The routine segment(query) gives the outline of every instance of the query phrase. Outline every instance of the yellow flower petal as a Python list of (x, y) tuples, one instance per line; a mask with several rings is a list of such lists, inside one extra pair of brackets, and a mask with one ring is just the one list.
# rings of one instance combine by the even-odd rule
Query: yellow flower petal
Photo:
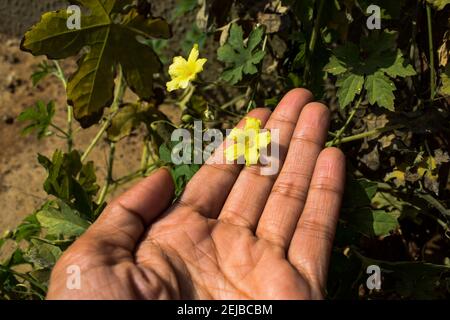
[(266, 132), (261, 132), (257, 135), (256, 140), (256, 146), (260, 149), (265, 148), (270, 144), (271, 138), (270, 131), (264, 131)]
[(176, 90), (180, 88), (179, 86), (179, 82), (175, 80), (174, 80), (167, 82), (166, 85), (168, 91), (170, 92)]
[(245, 145), (238, 143), (236, 143), (230, 146), (225, 149), (225, 156), (227, 161), (234, 161), (243, 155), (244, 155), (245, 151)]
[(247, 146), (246, 150), (245, 151), (245, 156), (246, 166), (254, 165), (258, 163), (259, 155), (258, 146), (257, 148), (256, 144), (253, 146)]
[(203, 66), (207, 61), (207, 59), (205, 58), (203, 58), (196, 61), (195, 69), (195, 72), (198, 73), (202, 71), (203, 71)]
[(271, 138), (270, 131), (260, 132), (261, 121), (256, 118), (247, 117), (244, 129), (234, 128), (230, 133), (227, 138), (237, 142), (225, 150), (226, 160), (231, 161), (235, 160), (244, 154), (245, 161), (247, 166), (253, 165), (258, 163), (260, 155), (260, 149), (265, 148), (270, 144)]
[(248, 130), (254, 130), (259, 131), (259, 130), (261, 126), (261, 122), (259, 119), (250, 117), (246, 117), (246, 121), (245, 128), (246, 132)]
[(188, 58), (188, 62), (194, 62), (198, 59), (199, 55), (198, 44), (194, 44), (193, 48), (191, 50)]
[(196, 79), (198, 73), (203, 70), (203, 65), (206, 63), (207, 59), (198, 59), (199, 55), (198, 46), (199, 45), (195, 44), (192, 49), (187, 60), (181, 56), (177, 56), (173, 58), (173, 63), (169, 67), (168, 72), (171, 78), (171, 81), (166, 83), (167, 89), (168, 91), (172, 91), (181, 88), (186, 89), (190, 82)]
[(239, 128), (233, 128), (228, 136), (229, 139), (234, 139), (232, 140), (237, 141), (238, 137), (245, 136), (245, 131)]
[(186, 89), (188, 86), (191, 79), (185, 78), (181, 78), (178, 80), (179, 84), (179, 88)]
[(183, 57), (179, 56), (173, 58), (173, 62), (169, 67), (168, 74), (173, 78), (178, 76), (183, 73), (183, 69), (184, 70), (187, 63), (187, 62)]

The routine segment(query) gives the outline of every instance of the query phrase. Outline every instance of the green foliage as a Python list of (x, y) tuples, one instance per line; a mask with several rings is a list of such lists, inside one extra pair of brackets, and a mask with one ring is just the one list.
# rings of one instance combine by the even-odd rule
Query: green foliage
[(373, 236), (387, 236), (399, 226), (399, 224), (396, 216), (391, 213), (387, 212), (383, 210), (374, 210), (370, 208), (361, 208), (361, 209), (350, 212), (346, 215), (346, 219), (348, 219), (350, 227), (363, 234), (370, 237)]
[(177, 2), (175, 8), (172, 13), (172, 19), (176, 19), (193, 10), (198, 6), (198, 0), (177, 0)]
[(395, 40), (397, 36), (395, 32), (384, 31), (380, 33), (372, 32), (370, 36), (361, 40), (359, 47), (351, 42), (334, 50), (329, 62), (324, 69), (327, 72), (337, 76), (337, 80), (336, 85), (339, 89), (337, 94), (341, 108), (345, 108), (354, 100), (357, 95), (361, 94), (363, 87), (366, 89), (368, 98), (370, 104), (376, 104), (389, 110), (394, 112), (394, 92), (397, 88), (391, 78), (414, 76), (416, 73), (410, 64), (405, 64), (402, 52), (396, 48)]
[(257, 65), (261, 62), (265, 55), (265, 51), (258, 49), (263, 39), (264, 31), (262, 27), (255, 28), (249, 35), (246, 46), (244, 44), (243, 31), (241, 27), (236, 24), (232, 24), (227, 42), (217, 50), (217, 58), (221, 61), (226, 63), (229, 67), (222, 73), (221, 78), (231, 84), (235, 84), (242, 80), (244, 74), (252, 75), (258, 72)]
[(44, 183), (44, 190), (50, 195), (52, 195), (72, 206), (86, 217), (91, 218), (95, 216), (96, 212), (99, 207), (93, 202), (93, 197), (97, 194), (99, 187), (96, 182), (95, 172), (93, 166), (93, 162), (88, 162), (84, 164), (81, 161), (79, 152), (75, 150), (69, 153), (64, 153), (56, 149), (51, 160), (43, 155), (38, 156), (39, 163), (47, 170), (48, 175)]
[(65, 237), (70, 238), (80, 236), (89, 227), (89, 223), (81, 217), (81, 215), (62, 201), (58, 201), (57, 203), (48, 203), (40, 210), (36, 214), (36, 218), (41, 226), (46, 229), (47, 235), (53, 237), (58, 238)]
[(188, 54), (193, 46), (194, 44), (198, 44), (200, 51), (203, 47), (204, 48), (207, 37), (207, 33), (203, 32), (195, 25), (186, 33), (186, 35), (181, 44), (182, 51), (186, 54)]
[(37, 131), (37, 135), (39, 139), (50, 135), (53, 133), (47, 128), (52, 124), (52, 120), (55, 113), (55, 106), (53, 101), (51, 101), (46, 105), (41, 101), (37, 101), (35, 105), (25, 110), (16, 118), (20, 121), (27, 121), (32, 122), (22, 130), (22, 134), (25, 135), (29, 134), (34, 131)]
[(108, 139), (115, 142), (127, 136), (142, 123), (146, 124), (149, 131), (152, 131), (151, 126), (154, 121), (167, 121), (167, 117), (165, 115), (155, 108), (154, 104), (133, 103), (129, 103), (121, 106), (112, 119), (111, 124), (107, 131)]
[(37, 67), (37, 68), (33, 73), (31, 77), (32, 81), (34, 87), (35, 86), (43, 79), (47, 76), (51, 74), (56, 72), (54, 66), (48, 64), (47, 61), (45, 61), (40, 63)]
[(377, 183), (364, 179), (360, 179), (356, 180), (350, 176), (347, 178), (346, 193), (344, 197), (343, 210), (341, 218), (343, 223), (353, 230), (369, 237), (374, 237), (387, 236), (399, 226), (396, 213), (389, 212), (385, 210), (376, 209), (372, 202), (378, 190)]
[(167, 38), (171, 36), (168, 24), (162, 19), (148, 19), (139, 13), (137, 8), (132, 8), (125, 13), (116, 0), (95, 1), (80, 1), (81, 4), (91, 11), (91, 15), (81, 15), (81, 29), (68, 30), (66, 24), (68, 13), (64, 10), (49, 13), (43, 16), (40, 22), (26, 33), (21, 44), (21, 48), (36, 55), (44, 55), (52, 59), (63, 59), (78, 54), (84, 46), (88, 46), (90, 50), (80, 59), (78, 69), (69, 80), (67, 89), (68, 101), (74, 108), (75, 117), (79, 120), (83, 127), (88, 127), (95, 123), (101, 118), (103, 111), (113, 101), (114, 75), (116, 65), (120, 63), (129, 87), (144, 100), (148, 100), (153, 94), (153, 74), (160, 72), (161, 64), (156, 54), (148, 47), (138, 41), (136, 37), (151, 38)]

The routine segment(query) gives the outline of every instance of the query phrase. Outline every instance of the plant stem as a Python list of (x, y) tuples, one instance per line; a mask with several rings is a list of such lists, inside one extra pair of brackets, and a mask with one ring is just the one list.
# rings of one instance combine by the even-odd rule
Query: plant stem
[(135, 179), (136, 178), (140, 177), (148, 171), (150, 170), (152, 171), (157, 168), (158, 168), (158, 165), (157, 164), (153, 164), (151, 165), (140, 169), (136, 171), (119, 178), (113, 181), (113, 186), (116, 187), (131, 181)]
[[(86, 158), (89, 153), (109, 126), (115, 114), (118, 112), (119, 106), (122, 102), (123, 97), (125, 90), (125, 83), (123, 78), (123, 74), (120, 64), (118, 67), (118, 83), (115, 89), (113, 102), (111, 106), (111, 114), (105, 122), (88, 148), (85, 152), (82, 157), (82, 161)], [(97, 204), (101, 204), (104, 202), (110, 186), (113, 182), (113, 167), (115, 156), (115, 143), (109, 140), (109, 150), (110, 150), (108, 158), (108, 169), (105, 184), (102, 189), (99, 196)]]
[(445, 208), (439, 201), (432, 196), (433, 195), (427, 194), (417, 193), (418, 196), (426, 201), (432, 206), (438, 210), (444, 217), (449, 218), (450, 218), (450, 210)]
[[(67, 110), (67, 135), (66, 133), (68, 148), (68, 152), (71, 152), (73, 148), (73, 127), (72, 129), (73, 123), (73, 107), (67, 104), (66, 106)], [(67, 90), (67, 81), (65, 77), (64, 73), (58, 61), (54, 59), (54, 64), (57, 70), (56, 76), (60, 79), (63, 84), (65, 90)]]
[(192, 84), (189, 84), (182, 96), (181, 99), (177, 104), (181, 109), (183, 111), (187, 108), (187, 104), (190, 100), (194, 92), (196, 87)]
[(53, 60), (55, 66), (57, 70), (56, 74), (55, 74), (62, 82), (65, 89), (67, 88), (67, 82), (65, 76), (61, 67), (58, 61), (57, 60)]
[(434, 56), (433, 35), (432, 23), (431, 18), (432, 20), (431, 13), (431, 8), (429, 4), (426, 4), (427, 21), (428, 29), (429, 54), (430, 64), (429, 66), (430, 70), (430, 99), (433, 100), (435, 95), (436, 89), (436, 81)]
[(321, 16), (322, 14), (325, 1), (323, 0), (319, 0), (319, 2), (317, 14), (316, 19), (314, 23), (314, 27), (311, 36), (308, 48), (308, 53), (306, 61), (305, 66), (303, 77), (303, 81), (306, 85), (307, 83), (307, 79), (309, 79), (310, 69), (311, 56), (314, 54), (315, 48), (317, 41), (318, 35), (320, 31), (320, 24)]
[(52, 123), (50, 123), (50, 126), (55, 129), (59, 132), (63, 134), (64, 136), (64, 138), (68, 139), (69, 135), (69, 134), (60, 128), (56, 125)]
[(108, 160), (108, 169), (105, 184), (102, 189), (100, 193), (99, 198), (97, 204), (102, 204), (103, 203), (108, 192), (108, 190), (110, 186), (113, 182), (113, 176), (112, 178), (113, 171), (113, 167), (115, 155), (115, 143), (111, 142), (110, 145), (110, 150)]
[(332, 142), (333, 146), (336, 142), (337, 141), (339, 141), (342, 135), (345, 131), (355, 115), (362, 101), (363, 94), (361, 94), (354, 108), (353, 108), (346, 121), (342, 128), (337, 132)]
[(81, 161), (84, 162), (84, 161), (96, 145), (109, 126), (111, 122), (112, 117), (109, 117), (103, 124), (98, 132), (94, 138), (84, 152), (81, 157)]
[(84, 152), (81, 157), (81, 161), (83, 162), (91, 152), (108, 128), (110, 126), (111, 122), (118, 110), (118, 108), (122, 100), (125, 89), (125, 84), (122, 71), (120, 67), (118, 67), (118, 83), (115, 89), (114, 98), (113, 102), (111, 106), (111, 112), (107, 118), (104, 122), (94, 138)]
[(147, 137), (146, 137), (143, 142), (143, 148), (141, 158), (141, 162), (140, 166), (141, 170), (143, 170), (147, 167), (149, 156), (149, 142)]
[[(354, 135), (342, 138), (338, 141), (337, 140), (337, 144), (347, 143), (350, 142), (368, 137), (381, 133), (398, 129), (402, 128), (406, 125), (400, 124), (396, 124), (398, 125), (394, 125), (386, 127), (377, 128), (373, 130)], [(327, 148), (335, 145), (334, 140), (327, 142), (326, 144)]]
[(246, 94), (242, 94), (242, 95), (237, 96), (232, 99), (229, 101), (220, 106), (219, 109), (224, 110), (233, 105), (240, 100), (245, 98), (246, 96)]
[[(245, 95), (248, 97), (251, 95), (251, 97), (249, 98), (246, 110), (247, 114), (251, 109), (254, 101), (255, 96), (259, 90), (262, 71), (263, 66), (263, 62), (260, 62), (258, 69), (257, 77), (253, 80), (255, 80), (255, 84), (254, 86), (252, 85), (248, 87)], [(266, 33), (263, 40), (262, 49), (262, 51), (265, 52), (268, 39), (268, 35)]]

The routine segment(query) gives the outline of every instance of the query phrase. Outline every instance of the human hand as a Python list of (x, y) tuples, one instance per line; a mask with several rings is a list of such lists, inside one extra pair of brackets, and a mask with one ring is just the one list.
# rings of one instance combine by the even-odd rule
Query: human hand
[[(110, 203), (98, 219), (62, 256), (53, 270), (47, 298), (52, 299), (319, 299), (324, 297), (328, 264), (344, 186), (345, 172), (344, 155), (336, 148), (322, 150), (327, 134), (330, 112), (323, 104), (312, 102), (312, 95), (305, 89), (294, 89), (286, 95), (272, 114), (266, 109), (253, 109), (248, 116), (259, 118), (266, 128), (278, 128), (280, 132), (280, 159), (282, 166), (279, 175), (261, 176), (256, 166), (245, 167), (235, 164), (205, 164), (188, 184), (180, 199), (171, 206), (174, 188), (170, 174), (164, 169), (159, 170)], [(67, 268), (71, 265), (78, 265), (81, 271), (81, 289), (67, 289)]]

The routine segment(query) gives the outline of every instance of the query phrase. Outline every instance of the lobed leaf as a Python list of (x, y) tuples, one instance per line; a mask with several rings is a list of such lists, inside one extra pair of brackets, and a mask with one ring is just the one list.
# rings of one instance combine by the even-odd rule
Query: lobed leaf
[(90, 224), (80, 216), (78, 212), (70, 207), (62, 201), (59, 201), (55, 204), (51, 203), (46, 206), (36, 213), (36, 217), (40, 224), (46, 231), (49, 236), (69, 238), (79, 236), (88, 228)]
[(113, 100), (114, 80), (117, 64), (121, 65), (128, 85), (141, 99), (146, 100), (153, 96), (153, 75), (161, 70), (161, 62), (152, 49), (138, 40), (142, 38), (146, 39), (155, 38), (169, 38), (171, 34), (169, 26), (165, 21), (159, 18), (147, 18), (133, 7), (126, 13), (122, 10), (126, 5), (130, 5), (133, 1), (99, 0), (90, 1), (71, 1), (89, 8), (90, 14), (83, 14), (81, 18), (81, 29), (67, 29), (68, 13), (64, 10), (44, 14), (39, 22), (27, 32), (22, 40), (21, 49), (30, 52), (35, 55), (45, 55), (51, 59), (63, 59), (78, 54), (82, 48), (87, 47), (89, 52), (83, 54), (78, 63), (78, 69), (69, 79), (67, 89), (68, 103), (74, 107), (74, 115), (83, 127), (88, 127), (96, 123), (101, 117), (105, 108), (109, 106)]
[(339, 100), (341, 108), (344, 108), (352, 102), (357, 94), (360, 94), (364, 84), (364, 76), (350, 73), (339, 78), (336, 84), (338, 88), (337, 96)]
[(377, 72), (376, 74), (370, 75), (366, 78), (365, 85), (367, 92), (368, 99), (370, 104), (377, 104), (382, 107), (384, 107), (391, 111), (394, 111), (394, 90), (396, 89), (394, 83), (386, 76), (381, 72)]
[(264, 33), (263, 27), (256, 27), (250, 34), (246, 45), (244, 45), (243, 32), (242, 28), (236, 24), (233, 23), (230, 29), (230, 33), (226, 43), (217, 50), (218, 60), (226, 63), (228, 67), (222, 74), (221, 78), (233, 85), (241, 81), (244, 74), (251, 75), (257, 73), (258, 69), (256, 67), (262, 60), (265, 55), (265, 51), (257, 49), (262, 40)]

